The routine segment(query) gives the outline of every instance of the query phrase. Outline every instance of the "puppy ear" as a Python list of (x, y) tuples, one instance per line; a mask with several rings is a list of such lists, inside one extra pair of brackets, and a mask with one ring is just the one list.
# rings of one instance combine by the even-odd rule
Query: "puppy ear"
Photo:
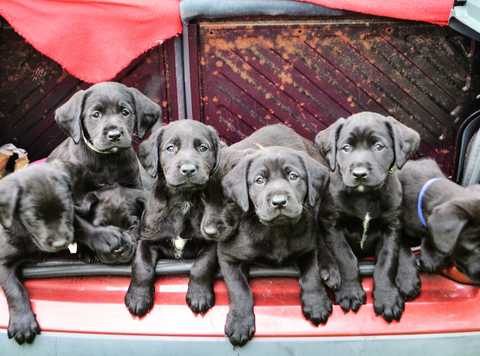
[(157, 104), (151, 100), (145, 95), (135, 88), (129, 88), (129, 89), (133, 96), (135, 101), (136, 121), (136, 129), (139, 139), (143, 139), (148, 130), (158, 121), (162, 114), (161, 107)]
[(140, 144), (137, 150), (137, 155), (138, 159), (146, 171), (151, 176), (155, 178), (157, 176), (159, 167), (159, 148), (161, 144), (164, 128), (160, 126), (155, 132), (150, 135), (148, 139)]
[(217, 131), (212, 127), (207, 125), (207, 129), (209, 133), (210, 139), (214, 147), (216, 154), (216, 159), (215, 164), (211, 171), (212, 173), (216, 171), (220, 160), (220, 151), (223, 147), (224, 148), (228, 146), (222, 141), (218, 135)]
[(345, 119), (341, 118), (331, 125), (326, 129), (318, 133), (315, 139), (315, 144), (320, 153), (328, 163), (331, 171), (335, 171), (336, 165), (336, 148), (339, 135), (342, 128), (345, 122)]
[(0, 223), (4, 228), (8, 230), (12, 227), (14, 215), (21, 193), (21, 189), (15, 180), (4, 180), (0, 186)]
[(62, 130), (70, 137), (74, 140), (75, 144), (78, 144), (81, 138), (81, 118), (83, 110), (84, 101), (85, 97), (85, 91), (81, 90), (73, 95), (67, 102), (58, 108), (55, 112), (55, 120)]
[(248, 185), (247, 178), (248, 172), (251, 162), (251, 156), (243, 158), (231, 171), (226, 174), (222, 181), (222, 186), (224, 190), (226, 196), (230, 198), (234, 201), (241, 207), (244, 212), (248, 212), (249, 208), (249, 202)]
[(91, 216), (92, 210), (97, 206), (99, 202), (99, 198), (96, 192), (94, 191), (89, 191), (85, 196), (78, 207), (75, 207), (75, 212), (83, 218), (88, 220)]
[(432, 241), (433, 245), (437, 251), (446, 256), (451, 255), (453, 251), (461, 232), (468, 221), (469, 217), (464, 208), (459, 206), (456, 201), (449, 201), (434, 208), (427, 220), (427, 225)]
[(328, 187), (330, 179), (330, 174), (327, 167), (324, 166), (315, 160), (311, 157), (305, 154), (301, 154), (299, 155), (307, 175), (308, 199), (309, 205), (313, 207), (324, 195)]
[(406, 162), (418, 149), (420, 145), (420, 135), (414, 130), (404, 125), (392, 117), (386, 117), (386, 124), (394, 143), (395, 160), (397, 166), (400, 170)]

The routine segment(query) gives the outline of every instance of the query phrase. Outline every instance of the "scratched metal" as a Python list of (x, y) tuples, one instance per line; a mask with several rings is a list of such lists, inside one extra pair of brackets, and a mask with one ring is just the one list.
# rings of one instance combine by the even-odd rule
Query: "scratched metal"
[[(17, 146), (28, 150), (30, 161), (46, 157), (59, 144), (67, 137), (54, 121), (54, 113), (57, 107), (64, 103), (79, 89), (86, 89), (92, 85), (81, 81), (65, 71), (55, 62), (37, 51), (20, 36), (7, 24), (2, 21), (4, 25), (0, 30), (0, 146), (6, 143), (13, 143)], [(169, 43), (156, 47), (136, 59), (113, 80), (131, 87), (135, 87), (163, 107), (163, 121), (170, 120), (173, 114), (169, 103), (174, 101), (171, 93), (167, 93), (167, 89), (170, 85), (168, 78), (168, 61), (164, 61), (164, 56)]]
[(200, 65), (194, 69), (201, 84), (197, 109), (206, 123), (215, 126), (225, 140), (230, 143), (240, 140), (266, 124), (285, 123), (307, 138), (313, 139), (318, 132), (342, 117), (366, 110), (392, 116), (418, 131), (422, 136), (421, 155), (437, 159), (447, 173), (452, 173), (456, 152), (456, 140), (462, 122), (472, 113), (475, 96), (478, 91), (478, 77), (473, 72), (474, 63), (478, 61), (470, 40), (449, 28), (424, 23), (387, 20), (323, 20), (252, 22), (200, 22), (198, 28)]

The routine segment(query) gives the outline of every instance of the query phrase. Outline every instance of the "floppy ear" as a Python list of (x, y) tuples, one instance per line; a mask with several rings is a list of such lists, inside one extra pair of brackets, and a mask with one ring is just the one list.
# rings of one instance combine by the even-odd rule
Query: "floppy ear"
[(97, 206), (99, 202), (99, 198), (95, 191), (89, 191), (85, 196), (78, 207), (75, 207), (75, 213), (86, 219), (90, 218), (93, 209)]
[(209, 133), (210, 139), (214, 147), (216, 154), (216, 159), (215, 164), (211, 171), (211, 173), (215, 172), (216, 171), (219, 164), (220, 158), (220, 151), (223, 147), (224, 148), (228, 146), (222, 141), (218, 135), (217, 131), (214, 128), (210, 126), (206, 126)]
[(345, 119), (341, 118), (331, 125), (326, 129), (318, 133), (315, 139), (315, 144), (320, 153), (325, 159), (328, 163), (331, 171), (334, 171), (336, 167), (336, 148), (339, 135), (342, 128), (345, 122)]
[(452, 254), (461, 232), (465, 226), (469, 219), (468, 213), (454, 201), (449, 201), (434, 208), (431, 215), (427, 218), (427, 225), (432, 241), (433, 245), (438, 252), (447, 256)]
[(303, 153), (299, 155), (307, 175), (308, 199), (309, 205), (313, 207), (324, 195), (328, 187), (330, 179), (330, 174), (327, 167), (324, 166), (309, 156)]
[(248, 212), (250, 204), (249, 203), (249, 199), (247, 177), (249, 168), (251, 163), (251, 156), (243, 158), (231, 171), (226, 174), (222, 181), (222, 186), (224, 190), (226, 196), (230, 198), (234, 201), (241, 207), (244, 212)]
[(409, 128), (398, 121), (392, 117), (386, 117), (386, 124), (394, 143), (395, 160), (397, 165), (398, 169), (401, 169), (408, 159), (418, 150), (420, 143), (420, 135), (414, 130)]
[(85, 96), (85, 91), (81, 90), (76, 93), (64, 104), (58, 108), (55, 112), (55, 120), (57, 123), (66, 134), (74, 140), (75, 144), (78, 144), (81, 138), (81, 118)]
[(140, 144), (137, 150), (137, 156), (140, 162), (146, 171), (151, 176), (155, 178), (157, 176), (159, 167), (159, 148), (161, 144), (164, 128), (160, 127), (145, 141)]
[(139, 139), (143, 139), (148, 130), (158, 121), (161, 116), (161, 107), (135, 88), (129, 88), (134, 98), (135, 103), (136, 119), (136, 129)]
[(21, 194), (21, 189), (15, 180), (6, 180), (0, 183), (0, 223), (4, 228), (8, 230), (12, 227), (15, 210)]

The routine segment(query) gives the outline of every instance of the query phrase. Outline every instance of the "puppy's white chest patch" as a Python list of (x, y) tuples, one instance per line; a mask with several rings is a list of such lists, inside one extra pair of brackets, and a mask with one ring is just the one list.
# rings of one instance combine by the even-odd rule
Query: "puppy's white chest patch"
[(364, 244), (367, 238), (367, 234), (368, 232), (369, 226), (371, 219), (369, 212), (367, 212), (365, 216), (362, 224), (363, 230), (362, 237), (360, 242), (360, 246), (362, 250), (364, 248)]
[(187, 240), (179, 236), (175, 237), (177, 238), (172, 239), (172, 241), (174, 248), (174, 255), (176, 259), (181, 259), (183, 256), (183, 251), (186, 244)]

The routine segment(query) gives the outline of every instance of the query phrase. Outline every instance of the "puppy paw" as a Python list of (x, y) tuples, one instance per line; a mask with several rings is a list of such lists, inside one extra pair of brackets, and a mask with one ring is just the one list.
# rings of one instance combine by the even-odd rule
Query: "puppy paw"
[(130, 313), (134, 316), (142, 317), (146, 315), (153, 307), (154, 298), (153, 297), (153, 291), (149, 288), (142, 288), (138, 287), (134, 288), (131, 285), (125, 296), (125, 303)]
[(35, 336), (40, 333), (40, 328), (37, 322), (35, 315), (30, 311), (21, 313), (11, 314), (8, 327), (7, 332), (9, 339), (14, 338), (20, 345), (26, 342), (30, 344), (34, 341)]
[(246, 344), (250, 340), (251, 340), (255, 332), (255, 317), (253, 313), (252, 314), (248, 313), (241, 315), (233, 311), (230, 311), (227, 316), (227, 319), (225, 327), (225, 334), (229, 339), (233, 346), (242, 346)]
[(341, 285), (341, 279), (340, 272), (337, 266), (335, 265), (323, 265), (325, 266), (320, 265), (320, 275), (322, 280), (324, 284), (332, 290), (335, 291), (339, 289)]
[(192, 281), (192, 278), (190, 280), (186, 297), (186, 301), (189, 307), (193, 313), (198, 314), (205, 314), (215, 303), (215, 295), (213, 289), (211, 285), (197, 283)]
[(441, 270), (445, 268), (447, 260), (446, 258), (435, 253), (430, 253), (422, 251), (420, 258), (420, 262), (422, 270), (430, 274), (436, 274), (440, 272)]
[(400, 294), (404, 297), (405, 300), (411, 300), (417, 297), (420, 292), (421, 288), (421, 281), (419, 276), (418, 271), (412, 271), (408, 276), (404, 276), (400, 279), (397, 275), (396, 284), (400, 290)]
[(366, 304), (366, 295), (360, 283), (356, 282), (343, 282), (339, 290), (335, 292), (334, 297), (334, 303), (340, 306), (345, 314), (350, 310), (356, 313), (360, 309), (361, 305)]
[(94, 241), (94, 248), (95, 252), (99, 255), (104, 254), (111, 254), (121, 250), (123, 245), (123, 234), (122, 230), (118, 227), (114, 226), (100, 226), (96, 228), (97, 237)]
[(404, 299), (400, 293), (399, 289), (395, 287), (388, 288), (381, 288), (383, 289), (376, 288), (372, 293), (374, 300), (374, 309), (376, 316), (381, 315), (386, 321), (390, 323), (394, 320), (399, 321), (401, 317), (405, 307), (405, 303)]
[(332, 302), (328, 296), (325, 292), (323, 293), (306, 293), (301, 296), (302, 304), (302, 310), (303, 314), (307, 320), (310, 320), (316, 327), (320, 324), (326, 324), (327, 321), (332, 312)]

